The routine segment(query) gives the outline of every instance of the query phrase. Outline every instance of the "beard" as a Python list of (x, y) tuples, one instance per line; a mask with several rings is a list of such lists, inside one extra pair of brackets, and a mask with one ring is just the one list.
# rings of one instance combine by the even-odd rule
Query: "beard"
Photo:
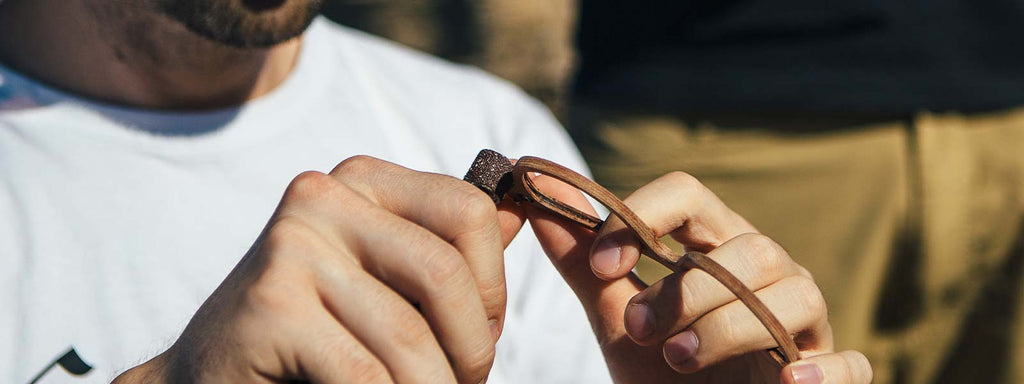
[(312, 22), (323, 6), (323, 0), (154, 0), (157, 11), (184, 25), (188, 30), (212, 41), (239, 48), (263, 48), (272, 46), (300, 35)]

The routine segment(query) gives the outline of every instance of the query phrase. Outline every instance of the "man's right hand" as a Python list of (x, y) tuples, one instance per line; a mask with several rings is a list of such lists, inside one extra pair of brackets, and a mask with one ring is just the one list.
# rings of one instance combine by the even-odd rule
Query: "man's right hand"
[(472, 185), (448, 176), (416, 172), (374, 158), (356, 157), (342, 162), (329, 174), (306, 172), (293, 179), (274, 215), (254, 245), (194, 316), (179, 339), (166, 352), (118, 377), (115, 382), (279, 382), (306, 379), (318, 383), (479, 383), (485, 379), (493, 361), (495, 341), (501, 330), (506, 299), (502, 251), (522, 225), (523, 218), (512, 210), (499, 209)]

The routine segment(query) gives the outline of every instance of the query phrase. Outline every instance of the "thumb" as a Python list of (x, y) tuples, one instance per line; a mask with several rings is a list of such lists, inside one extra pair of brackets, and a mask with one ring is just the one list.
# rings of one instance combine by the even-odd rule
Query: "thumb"
[[(598, 278), (591, 269), (589, 255), (596, 233), (558, 215), (541, 208), (533, 206), (525, 206), (525, 213), (537, 238), (548, 257), (581, 301), (599, 341), (605, 342), (626, 337), (623, 322), (623, 315), (628, 301), (645, 287), (634, 275), (628, 274), (624, 277), (608, 281)], [(534, 179), (536, 185), (549, 196), (596, 216), (594, 209), (578, 189), (548, 176), (539, 176)]]
[[(589, 254), (596, 237), (595, 233), (569, 220), (542, 208), (526, 206), (525, 211), (535, 234), (549, 258), (581, 301), (605, 357), (610, 372), (615, 382), (679, 382), (679, 376), (669, 365), (664, 363), (660, 346), (642, 346), (635, 343), (626, 334), (624, 326), (624, 313), (629, 300), (646, 286), (631, 273), (617, 279), (603, 280), (595, 275), (591, 267)], [(550, 177), (540, 176), (534, 179), (536, 185), (549, 196), (592, 215), (596, 214), (587, 200), (577, 189)]]

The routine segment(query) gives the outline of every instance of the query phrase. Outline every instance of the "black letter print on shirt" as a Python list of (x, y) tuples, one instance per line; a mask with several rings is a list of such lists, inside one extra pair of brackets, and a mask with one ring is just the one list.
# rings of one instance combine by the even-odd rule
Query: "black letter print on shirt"
[(73, 347), (71, 347), (68, 351), (48, 365), (31, 380), (28, 384), (35, 384), (49, 371), (56, 365), (61, 366), (64, 370), (73, 375), (78, 376), (84, 375), (93, 368), (82, 360)]

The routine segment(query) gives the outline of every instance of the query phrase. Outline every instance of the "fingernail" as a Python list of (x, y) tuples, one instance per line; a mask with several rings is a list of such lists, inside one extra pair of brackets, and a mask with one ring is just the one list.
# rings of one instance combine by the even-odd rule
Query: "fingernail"
[(635, 339), (644, 339), (652, 335), (655, 329), (655, 318), (653, 312), (647, 304), (629, 304), (625, 312), (625, 316), (624, 320), (626, 329)]
[(595, 271), (601, 274), (611, 274), (616, 272), (620, 266), (621, 254), (622, 250), (618, 242), (610, 238), (606, 238), (597, 245), (591, 259), (592, 266)]
[(820, 384), (823, 380), (823, 375), (820, 369), (816, 364), (810, 363), (804, 363), (806, 364), (795, 365), (791, 367), (791, 373), (795, 384)]
[(499, 331), (498, 322), (496, 319), (493, 319), (489, 320), (489, 325), (492, 336), (492, 339), (496, 341), (499, 339)]
[(695, 358), (699, 343), (697, 337), (693, 331), (685, 331), (667, 340), (664, 346), (665, 358), (672, 364), (685, 370), (696, 368), (697, 362)]

